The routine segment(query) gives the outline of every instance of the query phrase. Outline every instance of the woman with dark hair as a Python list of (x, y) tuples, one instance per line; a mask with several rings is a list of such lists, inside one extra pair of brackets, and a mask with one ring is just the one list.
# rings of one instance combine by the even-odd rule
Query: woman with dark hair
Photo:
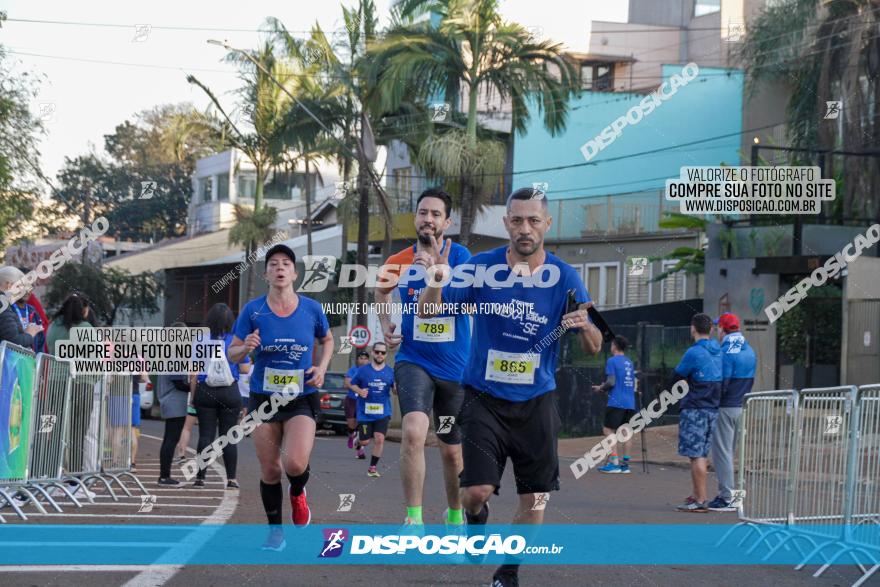
[(89, 302), (88, 298), (81, 296), (84, 308), (84, 320), (89, 323), (94, 327), (98, 327), (99, 325), (94, 307)]
[[(230, 384), (219, 386), (204, 373), (198, 374), (196, 378), (197, 383), (193, 399), (198, 421), (199, 435), (197, 449), (199, 454), (212, 443), (219, 426), (219, 435), (225, 435), (237, 422), (242, 402), (238, 389), (237, 382), (239, 376), (238, 365), (226, 359), (226, 351), (233, 339), (231, 332), (235, 320), (233, 312), (226, 304), (218, 303), (211, 307), (207, 314), (206, 320), (212, 341), (222, 341), (223, 359), (228, 365), (232, 380)], [(227, 476), (227, 489), (235, 489), (239, 487), (236, 478), (237, 456), (237, 446), (229, 442), (223, 449), (223, 461)], [(206, 469), (199, 468), (194, 487), (205, 487)]]
[(49, 352), (51, 354), (55, 352), (55, 345), (56, 341), (62, 341), (71, 339), (70, 330), (75, 327), (93, 327), (85, 318), (83, 298), (74, 292), (67, 297), (55, 315), (48, 329), (46, 338)]

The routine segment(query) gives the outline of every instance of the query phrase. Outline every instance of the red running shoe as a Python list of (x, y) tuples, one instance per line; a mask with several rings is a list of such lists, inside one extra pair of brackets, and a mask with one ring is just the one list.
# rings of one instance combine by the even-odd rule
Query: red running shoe
[(301, 494), (297, 496), (289, 494), (292, 509), (291, 514), (291, 519), (294, 525), (298, 527), (304, 527), (310, 524), (311, 516), (311, 512), (307, 502), (306, 490), (304, 487)]

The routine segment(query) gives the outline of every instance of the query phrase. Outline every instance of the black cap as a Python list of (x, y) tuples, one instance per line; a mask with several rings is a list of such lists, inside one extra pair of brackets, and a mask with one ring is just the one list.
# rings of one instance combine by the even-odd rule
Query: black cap
[(267, 265), (269, 259), (274, 255), (279, 253), (283, 254), (289, 258), (292, 263), (296, 264), (296, 258), (295, 254), (292, 249), (287, 246), (283, 244), (276, 244), (266, 252), (264, 263), (264, 266)]
[(370, 356), (368, 352), (361, 350), (357, 352), (357, 357), (359, 357), (363, 356), (369, 358), (369, 356)]

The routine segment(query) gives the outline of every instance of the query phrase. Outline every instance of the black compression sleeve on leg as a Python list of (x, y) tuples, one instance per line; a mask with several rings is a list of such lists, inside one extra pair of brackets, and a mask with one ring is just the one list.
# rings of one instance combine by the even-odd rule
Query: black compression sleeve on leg
[(296, 496), (302, 493), (303, 489), (307, 483), (310, 475), (310, 465), (307, 465), (305, 471), (299, 475), (295, 476), (287, 475), (290, 482), (290, 494)]
[(380, 457), (375, 456), (371, 456), (371, 461), (370, 465), (372, 466), (376, 466), (379, 461)]
[(264, 508), (270, 525), (282, 525), (282, 503), (283, 497), (282, 486), (280, 482), (276, 484), (266, 484), (260, 480), (260, 492)]

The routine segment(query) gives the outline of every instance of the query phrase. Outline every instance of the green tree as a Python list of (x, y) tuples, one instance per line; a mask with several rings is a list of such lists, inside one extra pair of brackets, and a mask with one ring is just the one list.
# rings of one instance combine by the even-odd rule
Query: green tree
[[(30, 112), (29, 105), (37, 95), (37, 80), (27, 73), (21, 74), (12, 71), (5, 61), (5, 53), (0, 45), (0, 251), (13, 242), (29, 236), (28, 224), (32, 225), (38, 204), (40, 176), (38, 142), (44, 131), (41, 121)], [(0, 12), (0, 28), (6, 13)]]
[[(876, 151), (880, 125), (880, 118), (876, 115), (877, 97), (880, 93), (880, 41), (876, 32), (880, 22), (877, 0), (780, 0), (766, 3), (751, 25), (738, 54), (749, 73), (749, 89), (752, 93), (767, 82), (782, 82), (789, 90), (786, 125), (790, 146), (800, 148), (841, 149), (852, 152)], [(874, 157), (843, 157), (844, 191), (837, 197), (843, 201), (841, 213), (844, 217), (880, 218), (880, 206), (875, 195), (880, 187), (880, 165)], [(839, 119), (825, 119), (826, 101), (842, 101)]]
[(44, 300), (50, 311), (56, 311), (71, 293), (77, 292), (88, 298), (100, 323), (113, 326), (120, 310), (125, 310), (131, 318), (146, 317), (159, 311), (158, 300), (164, 290), (164, 285), (151, 273), (132, 274), (127, 271), (115, 268), (102, 269), (92, 264), (71, 262), (64, 265), (53, 275)]
[[(451, 136), (427, 141), (419, 152), (419, 161), (428, 167), (431, 174), (457, 182), (460, 189), (461, 242), (467, 246), (476, 214), (491, 193), (489, 186), (497, 185), (496, 179), (503, 171), (504, 158), (499, 156), (501, 145), (489, 138), (481, 139), (478, 130), (478, 103), (480, 95), (494, 95), (511, 106), (513, 130), (523, 135), (531, 116), (530, 106), (534, 105), (543, 116), (544, 127), (553, 137), (565, 130), (569, 96), (575, 91), (573, 66), (563, 58), (563, 45), (545, 40), (537, 41), (521, 25), (504, 21), (498, 12), (498, 0), (404, 0), (399, 6), (397, 17), (384, 40), (374, 46), (371, 74), (380, 81), (383, 110), (395, 111), (407, 92), (415, 90), (424, 104), (441, 96), (454, 106), (462, 96), (466, 101), (465, 132), (450, 132)], [(427, 14), (438, 17), (440, 24), (413, 20)]]
[[(382, 109), (381, 89), (375, 77), (370, 75), (371, 48), (378, 42), (378, 20), (373, 0), (359, 0), (356, 7), (342, 9), (345, 26), (345, 37), (332, 44), (318, 25), (314, 26), (308, 40), (304, 43), (292, 37), (278, 19), (270, 19), (279, 40), (283, 43), (290, 58), (298, 63), (310, 62), (309, 75), (317, 80), (321, 90), (315, 89), (314, 95), (304, 91), (303, 101), (312, 112), (317, 113), (324, 126), (313, 127), (300, 107), (291, 111), (293, 119), (301, 122), (293, 127), (301, 149), (308, 153), (322, 153), (339, 161), (344, 180), (350, 185), (354, 184), (358, 217), (357, 262), (366, 266), (369, 243), (370, 196), (374, 196), (385, 224), (385, 252), (390, 248), (392, 216), (388, 195), (381, 186), (369, 152), (369, 143), (383, 144), (390, 140), (381, 133), (373, 133), (373, 129), (385, 129), (383, 117), (390, 112)], [(353, 203), (342, 202), (339, 208), (343, 216), (343, 234), (347, 235), (347, 212)], [(366, 302), (366, 288), (361, 286), (356, 289), (356, 301)], [(358, 324), (366, 324), (365, 313), (357, 316)], [(343, 250), (347, 238), (343, 236)], [(356, 181), (350, 181), (356, 173)]]
[[(59, 185), (53, 195), (67, 215), (76, 215), (85, 225), (101, 213), (109, 219), (114, 234), (117, 238), (144, 240), (179, 236), (185, 233), (187, 209), (191, 194), (191, 178), (197, 159), (218, 150), (222, 145), (190, 104), (160, 105), (141, 112), (117, 126), (111, 134), (105, 135), (105, 151), (66, 159), (58, 177)], [(154, 186), (152, 190), (143, 191), (146, 184)]]
[(659, 227), (666, 230), (685, 229), (698, 231), (698, 239), (701, 244), (697, 247), (691, 247), (687, 246), (677, 247), (663, 256), (650, 257), (649, 261), (664, 260), (673, 260), (677, 261), (676, 265), (652, 278), (652, 282), (662, 281), (671, 275), (681, 272), (692, 275), (702, 274), (705, 270), (705, 246), (703, 240), (709, 224), (708, 220), (700, 217), (673, 212), (669, 212), (659, 223)]

